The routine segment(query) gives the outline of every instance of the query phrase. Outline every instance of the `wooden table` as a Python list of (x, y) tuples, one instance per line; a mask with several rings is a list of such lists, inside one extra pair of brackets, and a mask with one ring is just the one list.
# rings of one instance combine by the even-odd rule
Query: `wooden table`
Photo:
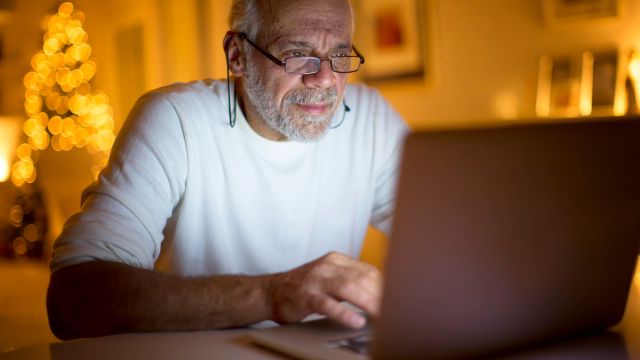
[[(88, 359), (92, 360), (109, 359), (216, 359), (283, 359), (283, 356), (251, 344), (245, 335), (250, 329), (239, 329), (235, 330), (171, 333), (153, 333), (127, 334), (32, 346), (0, 354), (0, 360), (19, 359), (47, 360), (51, 359), (58, 360)], [(519, 359), (640, 359), (640, 265), (631, 288), (626, 311), (623, 321), (610, 331), (593, 336), (533, 349), (508, 357)]]

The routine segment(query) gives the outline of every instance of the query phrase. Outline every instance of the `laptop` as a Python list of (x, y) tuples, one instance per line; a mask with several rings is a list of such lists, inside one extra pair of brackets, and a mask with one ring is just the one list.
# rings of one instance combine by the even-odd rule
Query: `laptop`
[(385, 283), (380, 317), (363, 330), (346, 330), (328, 319), (253, 331), (248, 336), (256, 343), (295, 357), (314, 359), (355, 359), (458, 358), (488, 356), (600, 331), (616, 324), (622, 319), (638, 256), (640, 241), (640, 119), (598, 118), (459, 129), (444, 129), (411, 133), (405, 141), (397, 197), (396, 209), (385, 267)]

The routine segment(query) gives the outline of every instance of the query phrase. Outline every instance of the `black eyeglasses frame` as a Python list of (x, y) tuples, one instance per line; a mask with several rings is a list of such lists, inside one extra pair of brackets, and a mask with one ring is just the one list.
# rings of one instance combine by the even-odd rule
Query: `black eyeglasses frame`
[[(246, 34), (241, 32), (230, 32), (230, 35), (237, 36), (241, 39), (245, 40), (256, 49), (275, 64), (284, 67), (286, 73), (286, 63), (287, 59), (281, 60), (276, 57), (250, 40), (248, 38)], [(322, 59), (317, 57), (309, 56), (304, 58), (314, 58), (319, 60), (319, 64), (324, 61), (329, 61), (332, 71), (336, 73), (352, 73), (358, 71), (360, 66), (365, 63), (365, 58), (355, 46), (356, 45), (352, 45), (352, 49), (356, 55), (343, 56), (340, 58), (359, 58), (359, 66), (355, 70), (349, 71), (338, 71), (334, 69), (333, 62), (333, 58)], [(318, 69), (314, 72), (302, 73), (293, 73), (287, 72), (288, 74), (297, 75), (305, 75), (314, 74), (319, 71), (320, 67), (318, 65)]]

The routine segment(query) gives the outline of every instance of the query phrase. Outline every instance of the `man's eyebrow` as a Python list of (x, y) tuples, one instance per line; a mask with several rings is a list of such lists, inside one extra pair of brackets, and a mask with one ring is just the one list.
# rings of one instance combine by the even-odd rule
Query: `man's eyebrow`
[(273, 43), (273, 47), (278, 49), (294, 47), (295, 48), (312, 48), (311, 44), (305, 41), (297, 40), (281, 40)]

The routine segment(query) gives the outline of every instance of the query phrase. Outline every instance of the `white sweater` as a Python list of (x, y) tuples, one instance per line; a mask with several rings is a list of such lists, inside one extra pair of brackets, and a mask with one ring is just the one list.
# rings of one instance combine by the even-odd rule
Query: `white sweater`
[[(115, 144), (109, 164), (97, 181), (84, 191), (82, 211), (69, 218), (60, 237), (56, 241), (50, 266), (54, 270), (73, 264), (96, 259), (122, 262), (145, 268), (154, 268), (186, 275), (238, 274), (259, 274), (288, 270), (332, 251), (338, 251), (355, 257), (359, 255), (368, 223), (389, 233), (402, 142), (407, 131), (407, 126), (378, 93), (364, 86), (348, 86), (344, 99), (350, 108), (341, 124), (316, 143), (278, 142), (265, 139), (251, 129), (238, 107), (236, 127), (229, 127), (226, 83), (218, 81), (201, 81), (169, 86), (146, 94), (134, 106)], [(345, 111), (341, 106), (334, 117), (334, 124), (339, 124)]]

